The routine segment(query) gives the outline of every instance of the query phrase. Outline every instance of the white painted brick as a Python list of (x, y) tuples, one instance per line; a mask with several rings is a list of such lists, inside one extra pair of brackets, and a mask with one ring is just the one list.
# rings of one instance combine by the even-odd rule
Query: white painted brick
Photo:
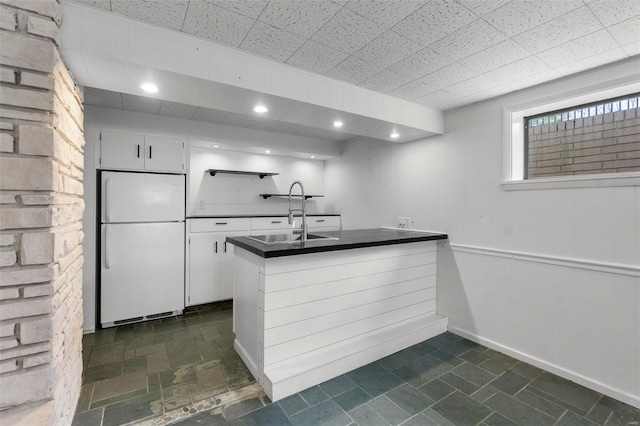
[(29, 344), (49, 341), (53, 337), (52, 324), (52, 320), (49, 318), (37, 320), (21, 322), (20, 327), (20, 333), (19, 340), (21, 344)]
[(54, 262), (54, 234), (50, 232), (30, 232), (22, 234), (22, 239), (20, 251), (21, 264), (26, 265), (46, 264)]
[(0, 300), (5, 300), (16, 299), (20, 297), (20, 293), (18, 288), (13, 287), (11, 288), (0, 288)]
[(6, 247), (7, 246), (12, 246), (15, 242), (15, 235), (13, 234), (1, 234), (0, 237), (0, 246)]
[(27, 32), (30, 34), (37, 35), (49, 38), (53, 40), (57, 40), (59, 29), (55, 22), (52, 20), (30, 15), (27, 20)]
[(19, 107), (30, 108), (47, 111), (53, 110), (53, 94), (46, 92), (21, 88), (20, 86), (13, 87), (9, 86), (0, 86), (0, 97), (4, 105)]
[[(0, 320), (13, 319), (46, 314), (50, 313), (52, 309), (51, 299), (46, 298), (34, 299), (14, 301), (8, 301), (2, 305), (2, 310), (0, 310)], [(21, 325), (21, 336), (22, 334), (22, 323)]]
[(49, 90), (54, 90), (54, 79), (50, 75), (44, 74), (33, 73), (33, 72), (22, 71), (21, 76), (20, 85), (41, 88)]
[(8, 324), (4, 324), (0, 325), (0, 337), (4, 337), (13, 336), (15, 335), (16, 323), (6, 323)]
[(0, 82), (15, 84), (15, 74), (14, 70), (6, 68), (0, 68)]
[(18, 346), (19, 345), (18, 340), (14, 337), (10, 337), (8, 338), (0, 338), (0, 350), (4, 350), (14, 348)]
[(14, 251), (0, 251), (0, 267), (12, 266), (16, 264), (17, 260), (16, 252)]
[(51, 295), (53, 294), (53, 285), (49, 284), (43, 284), (41, 285), (33, 285), (25, 286), (23, 290), (23, 297), (28, 298), (44, 296)]
[(14, 136), (8, 133), (0, 133), (0, 151), (3, 152), (14, 152)]
[(49, 114), (30, 111), (22, 111), (11, 108), (0, 108), (0, 118), (7, 119), (14, 119), (19, 120), (34, 121), (46, 123), (53, 123), (53, 116)]
[(60, 6), (57, 1), (45, 0), (31, 0), (27, 1), (21, 0), (2, 0), (4, 4), (15, 7), (20, 9), (27, 10), (52, 18), (59, 24), (62, 18), (62, 11)]
[[(10, 392), (0, 392), (0, 406), (4, 407), (15, 406), (30, 402), (44, 400), (51, 398), (53, 389), (54, 379), (51, 367), (41, 368), (27, 369), (20, 374), (5, 375), (2, 379), (4, 388), (13, 390)], [(28, 1), (24, 3), (32, 3)]]
[(16, 31), (17, 27), (17, 20), (16, 13), (10, 9), (2, 8), (0, 10), (0, 29), (12, 31)]
[(18, 129), (18, 133), (20, 141), (19, 153), (27, 155), (44, 156), (54, 156), (54, 132), (52, 128), (47, 126), (27, 125), (20, 125)]
[(0, 122), (0, 130), (13, 130), (14, 128), (14, 127), (13, 123), (5, 122)]
[(17, 360), (8, 360), (10, 361), (6, 361), (0, 362), (0, 374), (10, 372), (15, 370), (19, 368), (18, 367)]
[[(68, 111), (61, 105), (58, 97), (53, 98), (56, 111), (54, 118), (54, 127), (61, 135), (66, 140), (71, 142), (69, 144), (81, 152), (85, 143), (84, 134), (81, 126), (78, 125), (78, 122), (74, 121)], [(79, 117), (80, 123), (82, 122), (82, 117)]]
[(52, 159), (46, 158), (20, 157), (0, 157), (0, 167), (3, 171), (3, 178), (0, 184), (0, 189), (7, 190), (56, 190), (57, 186), (54, 177), (56, 166)]
[(17, 203), (16, 199), (16, 195), (10, 194), (0, 194), (0, 204), (15, 204)]
[(53, 222), (53, 212), (51, 207), (12, 207), (10, 208), (4, 208), (0, 209), (0, 229), (38, 228), (51, 226)]
[(50, 342), (45, 342), (32, 345), (24, 346), (19, 346), (15, 348), (0, 352), (0, 360), (6, 360), (10, 359), (29, 355), (49, 351), (53, 348)]
[(12, 286), (24, 284), (49, 282), (55, 278), (57, 270), (55, 267), (46, 267), (42, 268), (27, 268), (16, 270), (4, 270), (0, 271), (0, 286)]
[(68, 196), (56, 194), (44, 195), (37, 195), (25, 194), (20, 197), (24, 205), (71, 205), (75, 204), (80, 205), (84, 205), (83, 199), (78, 197), (72, 196)]
[(48, 352), (40, 354), (34, 356), (28, 357), (23, 360), (23, 368), (28, 368), (40, 365), (49, 363), (53, 360), (53, 356), (51, 352)]

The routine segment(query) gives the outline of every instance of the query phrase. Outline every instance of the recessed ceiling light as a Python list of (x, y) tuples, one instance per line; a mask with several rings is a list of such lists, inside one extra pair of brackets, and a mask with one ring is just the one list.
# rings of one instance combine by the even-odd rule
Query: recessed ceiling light
[(150, 82), (146, 82), (141, 85), (141, 88), (145, 91), (149, 93), (154, 93), (158, 92), (159, 88), (158, 87), (155, 83)]
[(271, 150), (265, 150), (266, 155), (267, 154), (270, 154), (271, 152)]
[(263, 105), (258, 105), (254, 107), (254, 111), (258, 113), (264, 113), (268, 112), (268, 109)]
[(392, 133), (391, 133), (390, 137), (396, 139), (394, 138), (398, 138), (400, 136), (399, 133), (395, 132), (394, 132)]
[(219, 148), (219, 145), (212, 145), (213, 148)]
[(310, 157), (311, 159), (315, 159), (317, 157), (315, 155), (311, 155)]
[(343, 122), (338, 120), (336, 121), (334, 121), (333, 124), (334, 127), (338, 127), (338, 128), (343, 126)]

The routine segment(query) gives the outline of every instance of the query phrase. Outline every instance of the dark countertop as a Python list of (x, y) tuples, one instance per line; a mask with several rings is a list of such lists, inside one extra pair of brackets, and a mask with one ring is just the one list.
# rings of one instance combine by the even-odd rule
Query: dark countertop
[[(260, 218), (283, 217), (287, 217), (286, 213), (282, 214), (254, 214), (232, 215), (219, 215), (197, 216), (187, 216), (186, 219), (200, 219), (223, 218)], [(318, 216), (342, 216), (339, 214), (315, 213), (308, 213), (305, 215), (309, 217)]]
[(310, 233), (339, 238), (336, 240), (314, 240), (302, 242), (267, 244), (245, 237), (227, 237), (226, 241), (236, 246), (249, 251), (261, 257), (268, 258), (332, 251), (343, 250), (426, 241), (448, 239), (447, 234), (401, 230), (381, 228), (367, 229)]

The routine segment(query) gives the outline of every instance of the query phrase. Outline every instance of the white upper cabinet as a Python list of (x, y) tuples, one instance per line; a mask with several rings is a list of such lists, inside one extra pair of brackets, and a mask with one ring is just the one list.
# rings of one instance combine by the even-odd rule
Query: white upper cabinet
[(185, 173), (185, 144), (184, 139), (106, 131), (100, 131), (100, 169), (109, 169), (138, 170)]

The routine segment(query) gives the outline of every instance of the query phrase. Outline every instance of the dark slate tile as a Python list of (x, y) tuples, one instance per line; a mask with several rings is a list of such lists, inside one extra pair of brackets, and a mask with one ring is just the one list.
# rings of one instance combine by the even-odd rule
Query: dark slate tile
[(311, 406), (315, 405), (329, 398), (326, 392), (324, 392), (321, 388), (317, 386), (312, 387), (300, 392), (299, 395)]
[(407, 412), (403, 410), (396, 405), (384, 395), (374, 399), (370, 402), (368, 404), (376, 413), (391, 425), (397, 425), (408, 419), (410, 416)]
[(479, 367), (469, 363), (465, 362), (452, 370), (452, 372), (470, 382), (480, 387), (485, 385), (492, 381), (495, 377), (495, 375), (486, 371)]
[(142, 419), (162, 413), (161, 397), (159, 393), (151, 393), (110, 405), (106, 406), (104, 410), (103, 426), (116, 426)]
[(309, 407), (309, 406), (302, 398), (299, 394), (294, 394), (277, 402), (285, 413), (290, 416), (299, 412)]
[(511, 371), (524, 377), (533, 380), (544, 372), (543, 370), (531, 365), (524, 362), (520, 362), (509, 369), (512, 370)]
[(492, 413), (488, 418), (484, 420), (484, 423), (489, 426), (517, 426), (517, 424), (506, 418), (502, 416), (497, 413)]
[(387, 370), (392, 371), (397, 369), (413, 361), (419, 360), (422, 356), (417, 353), (406, 348), (405, 350), (398, 352), (386, 357), (379, 360), (376, 363)]
[(146, 357), (141, 357), (139, 358), (133, 358), (125, 360), (123, 366), (123, 375), (127, 375), (137, 373), (146, 373), (147, 369), (147, 361)]
[(220, 413), (215, 414), (210, 410), (208, 411), (202, 412), (175, 423), (172, 424), (183, 426), (208, 425), (206, 426), (225, 426), (229, 424)]
[(449, 372), (440, 377), (440, 380), (452, 386), (465, 394), (470, 395), (476, 391), (481, 387), (476, 385), (453, 373)]
[(156, 374), (151, 374), (147, 376), (147, 381), (148, 391), (149, 393), (154, 392), (159, 392), (161, 389), (160, 379), (159, 374), (155, 373)]
[(418, 391), (414, 388), (407, 384), (406, 384), (390, 391), (385, 394), (389, 399), (410, 415), (414, 415), (422, 411), (432, 405), (435, 402), (432, 400), (423, 393)]
[(596, 426), (597, 424), (581, 416), (570, 411), (566, 411), (562, 417), (554, 424), (557, 426)]
[(352, 420), (336, 402), (331, 399), (329, 399), (316, 405), (310, 407), (290, 417), (292, 424), (300, 426), (316, 426), (321, 424), (328, 426), (345, 426), (353, 422)]
[(418, 390), (426, 395), (431, 399), (436, 402), (442, 399), (455, 391), (455, 389), (447, 384), (438, 379), (436, 379), (418, 388)]
[(76, 408), (76, 412), (88, 411), (90, 404), (94, 388), (93, 384), (87, 385), (82, 386), (79, 398), (77, 404)]
[(176, 398), (163, 398), (162, 402), (165, 412), (173, 411), (179, 408), (186, 407), (192, 403), (190, 396), (183, 396)]
[(604, 396), (603, 396), (594, 407), (590, 410), (586, 416), (589, 420), (593, 421), (599, 424), (604, 424), (611, 414), (612, 410), (608, 407), (602, 404), (601, 401)]
[(103, 414), (103, 408), (99, 408), (90, 411), (86, 411), (77, 413), (73, 416), (72, 426), (80, 426), (93, 425), (97, 426), (101, 425)]
[(483, 403), (488, 399), (494, 394), (499, 391), (498, 389), (488, 384), (478, 390), (469, 396), (475, 400)]
[(448, 363), (454, 366), (461, 365), (464, 361), (456, 356), (444, 351), (438, 350), (439, 351), (432, 352), (430, 355), (435, 357)]
[(543, 426), (546, 425), (552, 425), (557, 420), (516, 399), (501, 392), (497, 392), (483, 404), (502, 415), (519, 424)]
[(147, 394), (147, 389), (137, 389), (117, 395), (106, 398), (101, 400), (93, 401), (90, 408), (93, 410), (94, 409), (105, 406), (122, 401), (128, 400), (129, 399)]
[(369, 365), (359, 368), (347, 374), (347, 376), (362, 388), (367, 393), (374, 397), (378, 396), (402, 384), (402, 380), (393, 374), (374, 364), (369, 364)]
[(179, 384), (190, 383), (195, 383), (197, 379), (196, 373), (194, 369), (191, 365), (186, 365), (159, 373), (161, 385), (163, 389), (174, 386)]
[(439, 423), (427, 417), (423, 414), (418, 414), (404, 422), (401, 426), (442, 426), (443, 423)]
[(287, 426), (292, 424), (282, 410), (281, 407), (276, 404), (271, 404), (243, 416), (230, 421), (229, 425), (248, 426)]
[(612, 411), (612, 413), (607, 423), (613, 425), (628, 425), (637, 424), (640, 420), (640, 410), (624, 403), (613, 399), (607, 396), (602, 396), (598, 403), (598, 404), (608, 408)]
[(570, 381), (550, 373), (546, 372), (531, 382), (530, 386), (569, 404), (578, 409), (578, 414), (585, 415), (590, 408), (600, 399), (600, 394), (594, 391)]
[(459, 341), (455, 341), (457, 342), (452, 342), (445, 344), (440, 347), (440, 350), (448, 353), (452, 355), (458, 356), (466, 352), (470, 349), (470, 346)]
[(528, 379), (512, 372), (513, 371), (507, 371), (501, 375), (491, 382), (491, 385), (500, 390), (510, 395), (514, 395), (524, 387), (526, 386), (530, 379)]
[(429, 379), (422, 377), (419, 373), (412, 369), (406, 366), (403, 366), (393, 372), (393, 374), (414, 387), (419, 387), (429, 382)]
[(242, 400), (232, 404), (224, 406), (222, 410), (225, 418), (229, 420), (235, 419), (249, 413), (264, 407), (263, 403), (257, 398), (249, 398), (251, 399)]
[(348, 411), (353, 409), (371, 400), (372, 396), (367, 393), (359, 387), (356, 387), (348, 391), (333, 397), (333, 399), (343, 410)]
[(430, 344), (429, 341), (425, 341), (417, 344), (409, 348), (408, 349), (422, 356), (435, 351), (439, 349), (438, 348)]
[(460, 355), (460, 358), (469, 362), (473, 364), (477, 365), (489, 359), (489, 357), (480, 352), (478, 352), (475, 350), (470, 350)]
[(519, 361), (507, 355), (497, 351), (490, 349), (485, 350), (483, 353), (491, 358), (498, 360), (504, 363), (509, 365), (510, 367), (515, 365), (519, 363)]
[(475, 425), (491, 413), (489, 409), (465, 395), (459, 392), (455, 392), (434, 405), (432, 409), (439, 414), (454, 424), (463, 426), (468, 425)]
[(434, 426), (455, 426), (455, 425), (445, 418), (439, 414), (431, 408), (427, 409), (422, 414), (430, 420), (432, 421)]
[(357, 384), (350, 379), (345, 375), (341, 375), (318, 385), (330, 396), (334, 396), (347, 391), (357, 386)]
[(204, 360), (212, 359), (223, 360), (223, 353), (218, 347), (214, 341), (199, 341), (195, 343), (198, 351)]
[(121, 376), (122, 375), (123, 363), (121, 362), (116, 362), (108, 364), (100, 365), (95, 367), (87, 368), (87, 369), (84, 375), (83, 384), (89, 384), (108, 379)]
[(440, 348), (445, 345), (458, 341), (462, 338), (454, 334), (449, 332), (445, 332), (430, 339), (426, 341), (426, 342), (435, 347)]
[(388, 423), (381, 417), (367, 404), (358, 407), (348, 412), (349, 416), (360, 426), (388, 426)]
[(454, 366), (443, 360), (428, 354), (417, 360), (415, 360), (400, 368), (394, 371), (394, 374), (413, 385), (411, 386), (418, 387), (426, 383), (451, 370)]
[[(519, 400), (557, 419), (564, 413), (566, 409), (526, 389), (524, 389), (515, 396)], [(606, 418), (601, 422), (600, 423), (604, 422)], [(607, 417), (608, 417), (609, 412), (608, 410)]]
[(500, 375), (511, 368), (510, 364), (494, 358), (490, 358), (485, 361), (477, 365), (481, 368), (496, 375)]

